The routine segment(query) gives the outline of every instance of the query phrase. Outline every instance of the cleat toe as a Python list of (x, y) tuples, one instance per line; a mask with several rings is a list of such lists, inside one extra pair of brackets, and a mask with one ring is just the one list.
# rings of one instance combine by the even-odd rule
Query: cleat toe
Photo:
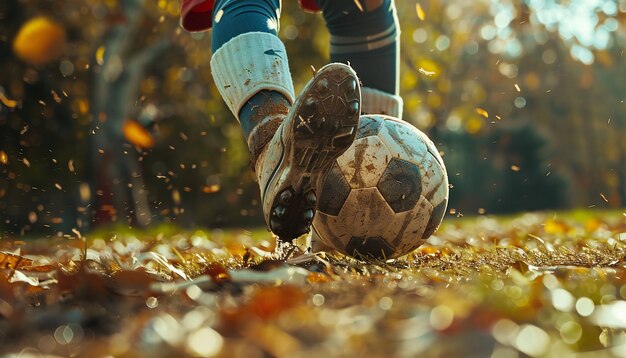
[(352, 78), (348, 81), (348, 89), (352, 91), (355, 91), (357, 86), (356, 80)]
[(359, 110), (359, 102), (354, 101), (354, 102), (349, 103), (347, 107), (348, 114), (352, 116), (353, 115), (357, 114)]
[(290, 206), (292, 202), (293, 196), (291, 192), (292, 191), (286, 190), (282, 192), (279, 197), (279, 201), (282, 205), (286, 206)]
[(324, 78), (324, 79), (319, 80), (317, 84), (316, 85), (316, 90), (319, 91), (327, 91), (329, 88), (329, 84), (328, 80)]
[(312, 191), (310, 191), (306, 196), (306, 200), (308, 204), (313, 206), (316, 205), (317, 201), (317, 199), (316, 194)]
[(281, 218), (285, 215), (286, 209), (284, 206), (278, 206), (274, 209), (273, 214), (276, 218)]
[(299, 113), (304, 116), (304, 117), (309, 118), (316, 114), (317, 110), (317, 100), (313, 97), (311, 96), (306, 99), (300, 108)]
[(282, 230), (282, 226), (280, 222), (272, 219), (270, 222), (271, 229), (274, 233), (278, 233)]
[[(355, 73), (345, 65), (331, 64), (319, 70), (293, 105), (277, 132), (281, 136), (270, 142), (261, 162), (257, 161), (257, 173), (261, 173), (259, 183), (264, 186), (263, 195), (263, 207), (265, 218), (271, 229), (282, 240), (291, 240), (310, 230), (318, 202), (316, 192), (320, 187), (324, 173), (332, 164), (354, 141), (358, 124), (360, 105), (360, 86)], [(271, 170), (260, 170), (264, 165), (271, 165)]]

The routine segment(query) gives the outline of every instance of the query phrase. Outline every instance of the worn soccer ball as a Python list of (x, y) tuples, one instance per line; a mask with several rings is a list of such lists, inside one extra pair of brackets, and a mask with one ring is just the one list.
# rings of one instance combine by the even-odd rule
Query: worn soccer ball
[(391, 259), (409, 253), (425, 242), (438, 228), (446, 211), (449, 192), (447, 174), (442, 158), (432, 142), (426, 135), (408, 123), (393, 117), (381, 115), (363, 115), (360, 120), (358, 131), (352, 146), (337, 159), (324, 178), (318, 204), (318, 209), (312, 225), (312, 239), (344, 253), (358, 258)]

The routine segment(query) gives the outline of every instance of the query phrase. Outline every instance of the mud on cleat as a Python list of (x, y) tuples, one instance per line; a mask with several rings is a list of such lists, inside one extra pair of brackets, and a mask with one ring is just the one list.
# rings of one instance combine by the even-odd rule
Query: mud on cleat
[(337, 157), (341, 155), (352, 143), (355, 137), (360, 113), (360, 86), (355, 72), (346, 64), (332, 63), (320, 69), (305, 87), (273, 137), (258, 156), (255, 167), (258, 176), (265, 218), (271, 230), (283, 240), (291, 240), (309, 231), (313, 219), (317, 201), (318, 183)]
[[(240, 122), (245, 133), (260, 188), (265, 221), (270, 229), (284, 240), (291, 240), (309, 231), (317, 205), (318, 181), (338, 156), (342, 154), (352, 143), (355, 137), (361, 108), (361, 90), (355, 72), (347, 65), (334, 63), (321, 68), (308, 83), (299, 98), (295, 97), (286, 51), (282, 42), (275, 35), (259, 32), (253, 32), (240, 35), (228, 41), (214, 53), (211, 59), (211, 67), (216, 86), (227, 105)], [(241, 117), (242, 108), (259, 96), (269, 92), (268, 100), (254, 107), (254, 114), (248, 118)], [(274, 94), (284, 97), (283, 103), (272, 101)]]

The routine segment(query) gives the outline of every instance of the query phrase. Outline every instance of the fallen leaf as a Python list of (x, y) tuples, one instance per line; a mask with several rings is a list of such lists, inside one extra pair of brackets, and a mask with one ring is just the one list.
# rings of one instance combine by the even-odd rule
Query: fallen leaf
[(125, 270), (116, 272), (110, 276), (107, 283), (107, 287), (115, 293), (127, 296), (144, 296), (148, 297), (150, 292), (150, 286), (157, 281), (155, 276), (151, 275), (142, 269), (136, 270)]
[(475, 109), (476, 113), (485, 118), (489, 118), (489, 115), (487, 111), (482, 108), (477, 108)]
[(210, 276), (215, 283), (222, 283), (226, 281), (230, 281), (231, 277), (228, 271), (225, 267), (220, 264), (216, 263), (210, 263), (203, 269), (202, 274)]
[(5, 252), (0, 252), (0, 268), (9, 269), (15, 269), (20, 268), (23, 266), (30, 266), (33, 264), (32, 260), (25, 258), (21, 256)]
[(140, 124), (136, 121), (131, 119), (127, 119), (123, 124), (122, 130), (125, 138), (132, 144), (137, 146), (141, 148), (148, 149), (153, 147), (155, 143), (153, 138), (151, 134)]
[(103, 65), (104, 63), (104, 56), (106, 49), (104, 46), (100, 46), (96, 51), (95, 56), (96, 60), (99, 65)]
[(425, 20), (425, 13), (420, 3), (416, 3), (416, 12), (419, 19), (423, 21)]
[(15, 100), (10, 100), (12, 99), (7, 98), (3, 92), (0, 92), (0, 102), (9, 108), (14, 108), (18, 106), (19, 104), (19, 102)]

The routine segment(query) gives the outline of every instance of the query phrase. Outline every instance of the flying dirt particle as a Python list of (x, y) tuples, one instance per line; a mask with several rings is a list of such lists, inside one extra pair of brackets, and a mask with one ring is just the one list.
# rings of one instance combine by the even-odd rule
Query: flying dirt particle
[(362, 5), (359, 0), (353, 0), (355, 4), (359, 10), (360, 12), (364, 12), (364, 9)]
[(485, 109), (481, 108), (476, 108), (475, 110), (477, 114), (484, 117), (485, 118), (489, 118), (489, 114)]
[(202, 188), (203, 193), (209, 194), (217, 192), (220, 190), (220, 185), (218, 184), (214, 184), (212, 185), (207, 185)]
[(430, 71), (423, 69), (425, 68), (420, 67), (418, 70), (418, 72), (424, 75), (428, 76), (432, 76), (436, 74), (436, 72), (434, 71)]
[(15, 100), (10, 99), (5, 96), (4, 93), (0, 92), (0, 102), (9, 108), (14, 108), (18, 106), (19, 104), (19, 102)]
[(106, 50), (105, 46), (100, 46), (97, 50), (95, 55), (97, 63), (100, 65), (103, 65), (104, 63), (104, 55)]
[(416, 13), (419, 19), (423, 21), (425, 20), (425, 12), (422, 7), (420, 3), (416, 3)]

